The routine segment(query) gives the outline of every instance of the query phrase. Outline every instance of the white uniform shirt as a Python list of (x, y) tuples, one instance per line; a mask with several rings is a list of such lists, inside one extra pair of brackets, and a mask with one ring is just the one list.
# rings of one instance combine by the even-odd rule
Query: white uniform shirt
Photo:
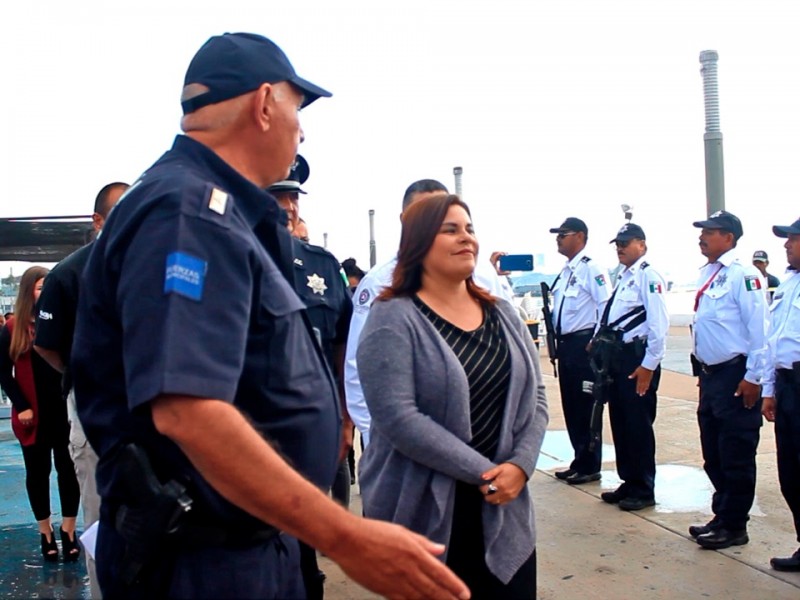
[(554, 330), (562, 335), (587, 329), (594, 329), (600, 320), (610, 295), (610, 287), (606, 270), (597, 265), (597, 263), (584, 254), (583, 249), (571, 260), (567, 261), (559, 276), (553, 291), (553, 306), (552, 313)]
[[(360, 335), (369, 314), (369, 310), (377, 295), (391, 284), (393, 274), (397, 261), (396, 257), (390, 261), (370, 270), (360, 282), (353, 295), (354, 308), (349, 331), (346, 350), (344, 374), (345, 392), (348, 413), (361, 434), (365, 447), (369, 442), (369, 433), (371, 418), (364, 397), (359, 378), (356, 358)], [(507, 282), (503, 283), (492, 265), (486, 260), (478, 260), (473, 276), (476, 284), (489, 290), (492, 295), (512, 302), (512, 295)]]
[[(631, 330), (623, 334), (623, 342), (627, 343), (636, 338), (644, 336), (647, 340), (646, 352), (641, 364), (646, 369), (653, 370), (657, 368), (664, 356), (669, 325), (669, 319), (664, 295), (667, 290), (666, 283), (661, 275), (657, 272), (642, 257), (619, 274), (609, 310), (608, 324), (613, 323), (636, 308), (643, 306), (646, 311), (646, 320)], [(616, 329), (624, 327), (631, 319), (625, 319)]]
[(756, 267), (742, 264), (734, 255), (734, 250), (730, 250), (721, 256), (716, 262), (707, 264), (701, 268), (697, 287), (698, 291), (710, 280), (712, 281), (701, 294), (694, 317), (693, 331), (694, 353), (698, 360), (708, 365), (720, 364), (741, 355), (747, 355), (747, 371), (744, 378), (750, 383), (759, 384), (763, 378), (766, 358), (766, 335), (768, 320), (766, 293)]
[(762, 393), (763, 397), (774, 397), (775, 369), (791, 369), (794, 362), (800, 361), (800, 273), (793, 271), (788, 271), (788, 276), (775, 291), (770, 309), (771, 318), (768, 339), (767, 366), (764, 375)]

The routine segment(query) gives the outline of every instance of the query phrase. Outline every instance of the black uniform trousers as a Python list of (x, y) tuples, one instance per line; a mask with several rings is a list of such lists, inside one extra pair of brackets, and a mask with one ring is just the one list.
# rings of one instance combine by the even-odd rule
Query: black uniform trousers
[(593, 330), (589, 329), (582, 332), (566, 334), (558, 338), (558, 363), (559, 385), (564, 416), (568, 433), (575, 455), (570, 468), (582, 474), (591, 474), (600, 472), (602, 445), (597, 443), (593, 451), (589, 451), (591, 414), (593, 405), (593, 398), (591, 394), (583, 391), (584, 382), (593, 382), (594, 378), (586, 348), (593, 335)]
[(653, 426), (656, 416), (657, 394), (661, 372), (660, 366), (654, 371), (649, 390), (641, 397), (636, 392), (636, 381), (628, 378), (641, 364), (642, 352), (636, 349), (637, 343), (624, 344), (620, 356), (620, 365), (619, 372), (614, 374), (612, 383), (609, 387), (609, 416), (615, 448), (617, 471), (623, 483), (621, 487), (627, 497), (647, 499), (654, 499), (655, 465), (655, 438)]
[(800, 381), (795, 381), (794, 371), (787, 369), (779, 369), (776, 373), (776, 395), (777, 407), (775, 421), (778, 472), (781, 491), (792, 513), (798, 542), (800, 542)]
[(702, 369), (699, 376), (700, 390), (698, 418), (705, 471), (715, 489), (712, 499), (712, 511), (722, 527), (734, 531), (744, 530), (749, 519), (749, 511), (754, 501), (756, 476), (756, 454), (762, 421), (760, 400), (750, 410), (744, 407), (742, 397), (733, 396), (746, 371), (746, 358), (741, 359), (708, 372)]

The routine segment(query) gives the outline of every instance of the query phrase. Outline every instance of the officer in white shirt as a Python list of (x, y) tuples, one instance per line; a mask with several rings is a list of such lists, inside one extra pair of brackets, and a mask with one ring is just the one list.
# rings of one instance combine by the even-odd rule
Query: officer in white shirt
[[(764, 374), (762, 393), (763, 397), (762, 413), (767, 420), (775, 423), (778, 473), (782, 493), (792, 513), (797, 539), (800, 543), (800, 218), (789, 226), (774, 226), (773, 231), (777, 237), (786, 238), (785, 246), (789, 267), (784, 282), (776, 289), (770, 306), (771, 318), (768, 342), (767, 367)], [(800, 572), (800, 547), (792, 556), (785, 558), (773, 557), (770, 562), (774, 570)]]
[(602, 500), (628, 511), (637, 510), (654, 505), (655, 459), (655, 438), (653, 426), (656, 416), (657, 394), (669, 325), (669, 318), (665, 301), (666, 283), (662, 276), (644, 260), (647, 249), (645, 233), (639, 225), (628, 223), (621, 228), (613, 240), (620, 263), (624, 268), (618, 275), (616, 286), (601, 320), (601, 326), (607, 326), (614, 331), (618, 349), (610, 372), (611, 380), (607, 393), (618, 475), (623, 482), (616, 490), (602, 493)]
[(700, 251), (709, 261), (701, 270), (696, 297), (693, 330), (693, 366), (699, 381), (700, 392), (698, 418), (705, 470), (715, 490), (712, 501), (713, 519), (705, 525), (689, 527), (689, 532), (703, 548), (716, 549), (745, 544), (749, 541), (746, 526), (754, 497), (756, 476), (756, 452), (762, 423), (760, 386), (765, 367), (767, 314), (766, 296), (760, 275), (752, 265), (745, 265), (734, 256), (734, 249), (743, 232), (740, 220), (729, 212), (717, 211), (706, 220), (692, 223), (700, 229)]
[(583, 220), (570, 216), (559, 227), (550, 229), (550, 233), (556, 233), (558, 252), (567, 257), (567, 262), (553, 285), (553, 326), (556, 335), (559, 383), (564, 416), (571, 444), (574, 450), (574, 457), (568, 469), (556, 472), (556, 477), (571, 484), (581, 484), (600, 479), (601, 455), (601, 444), (597, 444), (589, 451), (591, 435), (590, 426), (593, 401), (588, 383), (594, 380), (586, 348), (593, 335), (610, 295), (607, 271), (586, 255), (584, 251), (588, 237), (588, 228)]
[[(397, 259), (395, 255), (391, 260), (370, 270), (359, 283), (353, 295), (354, 308), (349, 330), (344, 371), (347, 408), (353, 422), (360, 432), (364, 447), (368, 444), (371, 419), (364, 397), (357, 368), (356, 356), (361, 332), (366, 321), (371, 306), (378, 294), (391, 283)], [(492, 295), (513, 302), (508, 286), (504, 286), (491, 263), (487, 260), (478, 260), (473, 278), (477, 284), (489, 290)], [(414, 202), (433, 196), (447, 194), (448, 190), (442, 183), (431, 179), (424, 179), (412, 183), (404, 194), (402, 206), (403, 211)]]

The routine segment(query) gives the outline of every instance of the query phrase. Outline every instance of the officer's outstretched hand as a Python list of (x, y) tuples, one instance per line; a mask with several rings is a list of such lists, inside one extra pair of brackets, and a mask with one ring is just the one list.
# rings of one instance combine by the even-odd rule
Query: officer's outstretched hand
[(358, 528), (349, 539), (342, 540), (334, 552), (329, 552), (329, 556), (353, 579), (367, 588), (388, 598), (407, 599), (459, 599), (466, 600), (471, 597), (468, 587), (441, 561), (435, 557), (444, 552), (445, 547), (396, 524), (364, 518), (359, 520)]
[(636, 392), (640, 397), (646, 394), (650, 387), (653, 375), (653, 371), (642, 366), (640, 366), (627, 378), (636, 380)]
[(745, 408), (750, 409), (756, 404), (760, 397), (760, 385), (749, 382), (743, 379), (739, 384), (734, 395), (737, 396), (742, 396), (743, 400), (743, 404)]
[(761, 411), (763, 416), (770, 422), (774, 422), (776, 413), (776, 403), (774, 397), (764, 397)]

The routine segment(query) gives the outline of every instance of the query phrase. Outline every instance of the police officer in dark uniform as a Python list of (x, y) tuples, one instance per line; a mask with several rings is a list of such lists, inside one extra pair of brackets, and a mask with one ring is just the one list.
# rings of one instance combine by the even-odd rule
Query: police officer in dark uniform
[(590, 450), (590, 425), (593, 402), (588, 386), (594, 378), (586, 348), (593, 335), (610, 295), (606, 271), (584, 253), (589, 229), (581, 219), (569, 217), (558, 227), (549, 230), (555, 234), (559, 253), (567, 257), (567, 262), (553, 285), (553, 306), (552, 319), (558, 347), (558, 364), (559, 384), (565, 421), (575, 456), (568, 469), (556, 473), (556, 477), (571, 484), (581, 484), (600, 479), (601, 455), (601, 444), (597, 444)]
[(765, 367), (767, 310), (766, 296), (760, 275), (753, 266), (743, 264), (735, 255), (735, 246), (744, 232), (740, 221), (733, 213), (718, 210), (705, 220), (692, 223), (701, 230), (699, 249), (709, 262), (701, 269), (698, 280), (693, 327), (693, 365), (699, 380), (698, 418), (705, 471), (715, 489), (712, 500), (713, 519), (705, 525), (690, 526), (689, 532), (703, 548), (716, 549), (745, 544), (749, 541), (746, 526), (755, 494), (756, 472), (756, 453), (762, 421), (761, 414), (760, 386)]
[(213, 37), (196, 53), (187, 72), (182, 95), (184, 135), (133, 186), (111, 214), (84, 270), (72, 361), (79, 416), (100, 459), (96, 476), (102, 501), (96, 551), (99, 582), (105, 597), (304, 597), (295, 535), (322, 550), (358, 581), (378, 593), (457, 596), (467, 588), (433, 555), (444, 549), (394, 525), (357, 518), (324, 495), (336, 470), (340, 418), (335, 385), (292, 284), (292, 247), (282, 210), (263, 189), (286, 176), (302, 137), (298, 109), (329, 93), (299, 77), (281, 50), (265, 37), (238, 33)]
[[(278, 203), (287, 213), (287, 227), (293, 238), (294, 289), (304, 303), (315, 334), (323, 349), (329, 368), (333, 371), (340, 394), (340, 400), (344, 398), (342, 376), (346, 341), (353, 310), (351, 296), (336, 257), (325, 249), (302, 240), (303, 229), (299, 215), (299, 194), (307, 194), (300, 186), (308, 179), (310, 171), (307, 161), (298, 154), (287, 178), (271, 186), (266, 190), (275, 197)], [(340, 452), (340, 462), (332, 488), (332, 496), (348, 509), (350, 500), (350, 474), (349, 463), (344, 458), (352, 445), (353, 426), (348, 417), (343, 422), (343, 446)], [(301, 563), (306, 590), (309, 600), (318, 600), (323, 597), (325, 576), (318, 567), (315, 550), (310, 546), (300, 543)], [(343, 402), (342, 412), (346, 417), (346, 407)]]
[(610, 369), (611, 383), (607, 392), (609, 415), (613, 436), (618, 474), (623, 483), (616, 490), (602, 493), (602, 501), (618, 505), (623, 510), (637, 510), (654, 505), (655, 461), (655, 438), (653, 426), (656, 416), (656, 396), (661, 374), (660, 363), (664, 356), (669, 325), (669, 320), (664, 297), (667, 282), (643, 259), (647, 251), (645, 234), (640, 226), (629, 222), (621, 228), (611, 243), (615, 243), (619, 260), (624, 269), (617, 277), (617, 284), (601, 320), (601, 329), (606, 326), (613, 334), (612, 339), (615, 346), (614, 359)]
[[(800, 219), (788, 226), (773, 226), (775, 236), (786, 239), (785, 246), (789, 268), (785, 281), (776, 289), (770, 306), (771, 318), (768, 340), (767, 366), (763, 382), (763, 401), (762, 412), (768, 421), (774, 422), (777, 453), (778, 474), (782, 493), (792, 513), (796, 539), (800, 543)], [(800, 572), (800, 547), (790, 557), (773, 557), (770, 561), (772, 568), (779, 571)]]

